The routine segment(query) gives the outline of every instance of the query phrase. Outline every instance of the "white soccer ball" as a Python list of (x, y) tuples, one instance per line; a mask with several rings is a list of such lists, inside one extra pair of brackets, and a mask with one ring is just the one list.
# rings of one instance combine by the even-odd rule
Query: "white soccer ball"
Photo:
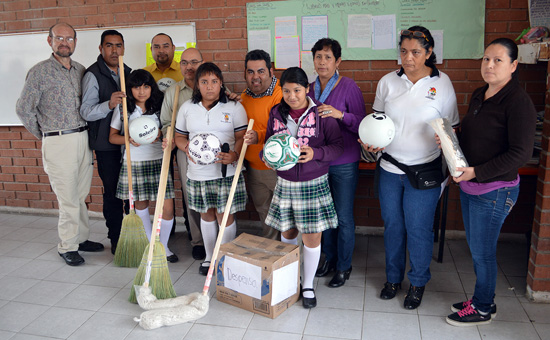
[(300, 156), (300, 146), (296, 138), (287, 134), (278, 134), (270, 137), (264, 145), (264, 158), (269, 165), (274, 169), (281, 171), (285, 171), (294, 167), (297, 163)]
[(190, 157), (198, 164), (203, 165), (208, 165), (213, 163), (217, 160), (216, 156), (221, 150), (221, 143), (217, 136), (213, 134), (207, 133), (198, 133), (190, 140), (188, 149)]
[(366, 116), (361, 122), (358, 129), (359, 136), (362, 142), (371, 146), (379, 148), (383, 148), (390, 144), (394, 138), (395, 134), (395, 125), (389, 116), (379, 113), (373, 113)]
[(159, 129), (156, 121), (149, 117), (145, 116), (141, 116), (129, 122), (129, 135), (136, 143), (141, 144), (150, 144), (158, 137)]

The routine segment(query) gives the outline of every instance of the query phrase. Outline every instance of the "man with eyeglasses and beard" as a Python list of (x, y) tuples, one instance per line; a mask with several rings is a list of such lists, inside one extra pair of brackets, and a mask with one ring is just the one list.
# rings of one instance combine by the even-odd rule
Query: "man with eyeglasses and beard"
[(27, 130), (42, 141), (42, 159), (44, 168), (58, 201), (59, 210), (58, 231), (60, 239), (58, 246), (58, 252), (68, 265), (77, 266), (86, 262), (77, 251), (100, 251), (104, 248), (102, 244), (88, 240), (90, 233), (87, 207), (85, 202), (90, 190), (93, 171), (92, 154), (88, 144), (87, 123), (80, 115), (81, 97), (81, 83), (85, 68), (70, 58), (76, 47), (76, 32), (73, 27), (65, 23), (57, 23), (50, 28), (47, 40), (53, 52), (49, 59), (43, 61), (32, 67), (28, 73), (21, 95), (16, 105), (16, 113)]

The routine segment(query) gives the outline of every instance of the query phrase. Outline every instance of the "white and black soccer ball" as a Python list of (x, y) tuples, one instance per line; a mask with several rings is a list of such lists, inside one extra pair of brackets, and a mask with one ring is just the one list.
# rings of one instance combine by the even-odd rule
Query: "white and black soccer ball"
[(188, 148), (190, 157), (199, 165), (208, 165), (213, 163), (217, 160), (216, 156), (221, 150), (221, 143), (217, 136), (213, 134), (209, 133), (198, 133), (190, 140)]
[(366, 116), (361, 122), (358, 129), (358, 133), (360, 138), (363, 143), (374, 147), (383, 148), (390, 144), (393, 140), (395, 135), (395, 127), (394, 123), (390, 117), (381, 113), (373, 113)]

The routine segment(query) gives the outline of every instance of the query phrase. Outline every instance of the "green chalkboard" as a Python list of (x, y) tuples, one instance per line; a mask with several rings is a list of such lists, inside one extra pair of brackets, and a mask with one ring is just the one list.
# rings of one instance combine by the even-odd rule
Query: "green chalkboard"
[[(429, 29), (442, 31), (443, 49), (443, 59), (473, 59), (482, 57), (484, 46), (484, 36), (485, 0), (378, 0), (348, 0), (342, 1), (320, 0), (306, 0), (302, 1), (282, 1), (247, 3), (247, 28), (250, 47), (250, 37), (255, 33), (270, 30), (271, 53), (274, 57), (275, 45), (275, 17), (296, 17), (297, 34), (302, 42), (302, 16), (327, 16), (328, 30), (329, 37), (336, 39), (341, 43), (343, 49), (341, 57), (345, 60), (397, 60), (397, 48), (383, 49), (374, 49), (373, 46), (367, 47), (348, 47), (348, 27), (349, 15), (371, 15), (373, 19), (386, 15), (395, 15), (395, 32), (392, 31), (391, 39), (395, 39), (395, 45), (400, 31), (414, 25), (422, 25)], [(436, 52), (438, 47), (436, 38)]]

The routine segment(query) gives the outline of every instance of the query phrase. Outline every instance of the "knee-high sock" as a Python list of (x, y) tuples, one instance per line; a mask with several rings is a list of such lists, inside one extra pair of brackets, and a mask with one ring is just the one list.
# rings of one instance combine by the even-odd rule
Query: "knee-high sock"
[(293, 239), (289, 239), (285, 238), (281, 233), (281, 242), (289, 244), (298, 245), (298, 238), (296, 237)]
[[(314, 248), (310, 248), (304, 245), (303, 249), (304, 251), (304, 261), (303, 268), (304, 266), (303, 288), (313, 288), (313, 282), (319, 261), (321, 252), (321, 247), (320, 245)], [(309, 298), (313, 298), (314, 296), (313, 292), (307, 291), (309, 292), (304, 292), (303, 296)]]
[(234, 239), (235, 239), (236, 233), (236, 222), (234, 219), (233, 223), (225, 228), (224, 235), (223, 235), (221, 244), (224, 244), (230, 242)]
[(136, 213), (141, 219), (143, 222), (144, 229), (146, 233), (148, 240), (150, 241), (152, 225), (148, 208), (146, 208), (142, 210), (135, 209)]
[(205, 261), (211, 261), (214, 247), (216, 242), (217, 236), (217, 221), (208, 222), (201, 219), (200, 226), (204, 244), (205, 248), (206, 256)]
[(167, 257), (173, 255), (173, 253), (168, 247), (168, 242), (173, 225), (174, 219), (173, 217), (172, 219), (168, 220), (162, 219), (161, 222), (160, 241), (163, 245), (165, 249)]

